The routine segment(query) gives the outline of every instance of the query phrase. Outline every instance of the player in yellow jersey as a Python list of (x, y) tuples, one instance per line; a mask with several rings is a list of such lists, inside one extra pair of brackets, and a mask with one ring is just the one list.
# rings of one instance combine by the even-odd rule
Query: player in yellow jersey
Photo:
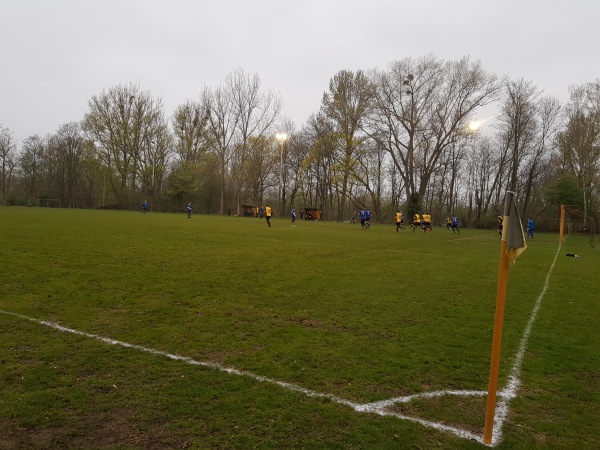
[(422, 227), (424, 231), (424, 232), (431, 231), (432, 231), (431, 220), (431, 215), (427, 212), (422, 215)]
[(269, 227), (271, 227), (270, 220), (270, 219), (272, 215), (272, 208), (271, 208), (268, 203), (265, 208), (266, 221), (267, 221)]
[(420, 214), (416, 213), (415, 212), (413, 219), (413, 233), (417, 227), (421, 227), (422, 226), (421, 222), (421, 218)]
[(399, 229), (405, 230), (404, 229), (404, 223), (402, 211), (398, 210), (397, 211), (395, 214), (396, 230), (397, 233)]
[(497, 218), (497, 229), (500, 236), (502, 236), (503, 224), (503, 216), (498, 213)]

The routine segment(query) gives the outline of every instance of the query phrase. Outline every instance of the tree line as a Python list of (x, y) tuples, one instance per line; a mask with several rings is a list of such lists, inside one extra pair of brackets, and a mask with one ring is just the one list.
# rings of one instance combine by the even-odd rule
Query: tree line
[[(138, 209), (145, 199), (152, 211), (181, 211), (190, 200), (197, 212), (241, 214), (242, 206), (272, 204), (277, 215), (287, 215), (291, 207), (321, 209), (326, 220), (347, 220), (355, 210), (368, 205), (377, 221), (391, 221), (395, 210), (402, 209), (407, 216), (428, 210), (440, 225), (448, 214), (460, 217), (463, 226), (492, 226), (506, 190), (515, 190), (523, 216), (534, 216), (551, 228), (557, 226), (559, 204), (579, 205), (585, 218), (597, 218), (600, 165), (600, 80), (570, 87), (570, 100), (564, 105), (540, 91), (532, 82), (496, 76), (468, 57), (445, 61), (429, 55), (392, 62), (385, 70), (341, 70), (332, 77), (322, 97), (320, 108), (299, 127), (282, 115), (282, 98), (261, 86), (260, 76), (238, 69), (231, 72), (220, 87), (205, 87), (196, 98), (178, 106), (168, 118), (160, 99), (130, 83), (109, 88), (91, 98), (82, 121), (60, 125), (55, 134), (29, 136), (18, 146), (11, 131), (0, 124), (1, 204), (37, 205), (50, 199), (65, 207)], [(276, 140), (278, 132), (286, 132), (287, 139)], [(487, 122), (477, 129), (478, 119)]]

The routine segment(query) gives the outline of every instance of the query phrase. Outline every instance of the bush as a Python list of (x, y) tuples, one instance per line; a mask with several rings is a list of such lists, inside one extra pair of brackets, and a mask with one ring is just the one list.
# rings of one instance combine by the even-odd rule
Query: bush
[(19, 198), (14, 195), (9, 195), (5, 203), (9, 206), (25, 206), (25, 200), (21, 198)]

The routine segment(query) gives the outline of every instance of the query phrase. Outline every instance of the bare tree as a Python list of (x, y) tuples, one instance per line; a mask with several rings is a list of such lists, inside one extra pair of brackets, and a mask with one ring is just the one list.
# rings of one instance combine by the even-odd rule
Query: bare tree
[(364, 141), (366, 137), (362, 131), (362, 123), (366, 116), (372, 95), (372, 86), (366, 75), (361, 71), (354, 72), (346, 70), (342, 70), (331, 79), (329, 85), (329, 91), (323, 94), (321, 108), (322, 114), (332, 122), (334, 129), (334, 136), (338, 149), (336, 156), (338, 162), (337, 167), (339, 174), (336, 178), (339, 183), (337, 202), (338, 204), (337, 219), (341, 221), (348, 212), (346, 205), (349, 186), (357, 161), (357, 149)]
[(485, 71), (479, 62), (471, 62), (468, 57), (457, 61), (444, 62), (432, 56), (426, 56), (415, 60), (409, 58), (393, 63), (388, 71), (375, 74), (376, 94), (368, 125), (371, 135), (385, 146), (404, 182), (407, 196), (417, 192), (422, 199), (432, 176), (439, 167), (441, 155), (467, 132), (467, 124), (477, 109), (495, 100), (503, 84), (496, 76)]
[(56, 197), (66, 201), (67, 207), (74, 207), (76, 199), (76, 186), (80, 180), (83, 168), (82, 162), (84, 153), (84, 139), (81, 128), (79, 123), (73, 122), (60, 126), (56, 134), (49, 137), (47, 157), (53, 160), (54, 164)]
[(279, 155), (278, 162), (279, 172), (278, 176), (281, 193), (280, 197), (281, 201), (280, 206), (281, 207), (280, 216), (285, 216), (288, 209), (288, 186), (292, 191), (289, 197), (292, 202), (298, 187), (294, 185), (290, 186), (290, 183), (295, 183), (297, 180), (297, 170), (299, 170), (298, 164), (302, 165), (297, 159), (297, 154), (291, 152), (299, 150), (296, 145), (295, 124), (289, 119), (285, 118), (277, 125), (286, 137), (283, 141), (279, 141), (278, 151)]
[[(227, 76), (226, 84), (231, 93), (236, 114), (239, 118), (237, 124), (240, 136), (239, 137), (240, 142), (236, 160), (239, 166), (235, 172), (241, 175), (245, 172), (245, 165), (249, 154), (252, 150), (252, 144), (261, 142), (275, 132), (276, 121), (280, 114), (282, 106), (281, 98), (271, 91), (263, 92), (258, 74), (249, 75), (241, 69), (237, 69)], [(236, 195), (237, 211), (239, 215), (241, 193), (243, 185), (241, 177), (236, 178)], [(285, 210), (285, 189), (282, 193), (282, 210)], [(282, 186), (286, 186), (281, 180)]]
[(11, 183), (13, 172), (17, 164), (16, 145), (12, 132), (8, 128), (0, 126), (0, 159), (1, 169), (0, 176), (1, 192), (2, 196), (1, 201), (2, 205), (7, 205), (7, 194)]
[(519, 169), (520, 165), (532, 150), (535, 138), (537, 114), (537, 103), (540, 92), (532, 83), (521, 79), (508, 82), (500, 113), (497, 118), (501, 137), (509, 148), (511, 152), (510, 167), (510, 184), (508, 188), (512, 191), (516, 191)]
[(162, 114), (153, 120), (151, 126), (145, 131), (146, 139), (141, 148), (139, 176), (142, 194), (149, 195), (152, 208), (161, 209), (160, 201), (164, 178), (168, 166), (169, 166), (173, 153), (173, 140)]
[(106, 203), (105, 174), (109, 169), (103, 166), (98, 157), (94, 143), (85, 138), (84, 143), (84, 153), (82, 163), (81, 186), (82, 196), (81, 194), (82, 204), (86, 207), (95, 207), (102, 206)]
[[(297, 201), (297, 195), (303, 191), (304, 175), (303, 171), (304, 163), (310, 152), (311, 142), (306, 139), (306, 134), (300, 133), (291, 133), (288, 138), (286, 148), (286, 162), (284, 174), (285, 174), (284, 185), (289, 185), (289, 195), (290, 205), (298, 206)], [(289, 129), (294, 129), (293, 124), (289, 124), (284, 128)]]
[(225, 210), (225, 201), (226, 183), (229, 171), (229, 166), (232, 159), (235, 155), (239, 137), (237, 134), (237, 129), (240, 118), (237, 112), (231, 91), (222, 86), (214, 89), (205, 88), (201, 96), (203, 108), (208, 112), (208, 126), (211, 136), (212, 152), (217, 156), (219, 161), (220, 193), (220, 205), (219, 210), (220, 214), (224, 214)]
[(273, 169), (279, 162), (278, 152), (275, 151), (275, 144), (272, 138), (259, 137), (257, 138), (251, 138), (249, 144), (249, 149), (244, 166), (245, 176), (249, 187), (252, 205), (262, 205), (265, 192), (268, 186), (268, 179), (273, 173)]
[(32, 205), (35, 198), (37, 198), (37, 193), (40, 187), (44, 157), (46, 146), (45, 140), (38, 135), (34, 135), (25, 139), (22, 146), (22, 150), (19, 162), (23, 176), (23, 180), (25, 189), (25, 200), (28, 205)]
[(210, 147), (210, 134), (208, 131), (208, 113), (200, 102), (189, 101), (177, 107), (172, 118), (172, 126), (174, 131), (175, 143), (175, 150), (181, 161), (197, 163), (202, 161), (203, 157)]
[(470, 227), (472, 223), (472, 203), (474, 195), (475, 211), (475, 220), (477, 225), (484, 225), (484, 217), (491, 213), (490, 208), (497, 209), (500, 204), (500, 193), (508, 176), (508, 147), (500, 145), (498, 140), (487, 137), (480, 137), (475, 142), (468, 159), (468, 167), (469, 223)]
[(369, 203), (376, 221), (383, 221), (382, 199), (384, 186), (387, 178), (386, 163), (386, 157), (387, 151), (380, 143), (373, 140), (370, 140), (363, 143), (359, 148), (356, 157), (356, 166), (353, 170), (354, 180), (356, 180), (353, 200), (355, 205), (365, 206)]
[(456, 204), (460, 181), (460, 175), (467, 151), (472, 149), (473, 139), (470, 135), (456, 140), (440, 158), (439, 170), (433, 174), (434, 183), (430, 183), (428, 190), (430, 199), (424, 206), (424, 209), (434, 212), (434, 216), (440, 214), (452, 214)]
[(528, 216), (528, 208), (532, 201), (534, 192), (543, 171), (545, 161), (549, 158), (550, 150), (552, 149), (556, 134), (561, 123), (561, 107), (559, 102), (556, 98), (548, 97), (544, 97), (539, 100), (536, 105), (536, 123), (534, 140), (529, 157), (528, 157), (524, 168), (522, 205), (523, 217)]
[(114, 87), (92, 98), (88, 103), (89, 109), (83, 120), (83, 127), (97, 147), (100, 159), (105, 166), (113, 170), (116, 176), (109, 180), (116, 196), (121, 205), (131, 207), (139, 203), (142, 188), (141, 181), (143, 168), (142, 159), (146, 150), (160, 145), (167, 130), (163, 114), (161, 101), (153, 99), (149, 92), (142, 92), (136, 85)]
[(303, 173), (305, 182), (304, 195), (306, 206), (320, 208), (326, 215), (334, 211), (334, 200), (335, 154), (337, 143), (335, 139), (332, 124), (321, 114), (311, 116), (302, 132), (312, 144), (310, 151), (303, 164)]
[(391, 189), (390, 196), (390, 200), (391, 204), (394, 208), (399, 209), (405, 197), (405, 193), (404, 190), (405, 186), (400, 177), (392, 161), (388, 157), (387, 165), (388, 181), (389, 179)]
[(571, 96), (570, 101), (566, 108), (567, 121), (565, 130), (560, 133), (558, 137), (559, 148), (569, 169), (576, 174), (582, 186), (584, 197), (584, 216), (587, 217), (587, 211), (591, 196), (597, 187), (598, 178), (600, 171), (600, 111), (597, 110), (600, 100), (596, 95), (600, 96), (600, 88), (596, 88), (598, 81), (596, 84), (571, 87)]
[(244, 168), (253, 143), (261, 144), (263, 140), (255, 138), (266, 138), (273, 132), (276, 120), (281, 110), (281, 100), (271, 92), (263, 92), (258, 74), (251, 76), (239, 69), (227, 75), (224, 85), (215, 89), (205, 89), (202, 94), (202, 107), (208, 114), (207, 126), (209, 131), (212, 150), (220, 159), (221, 195), (220, 213), (225, 214), (225, 202), (226, 182), (230, 176), (235, 181), (234, 187), (238, 209), (240, 204), (241, 191), (243, 184)]

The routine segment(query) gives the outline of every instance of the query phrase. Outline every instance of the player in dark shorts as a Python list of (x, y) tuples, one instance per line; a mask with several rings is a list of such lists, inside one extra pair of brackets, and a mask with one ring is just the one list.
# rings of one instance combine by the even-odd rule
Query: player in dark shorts
[(421, 218), (421, 216), (417, 213), (414, 214), (413, 223), (413, 233), (417, 227), (422, 227)]
[(453, 233), (458, 232), (459, 235), (460, 233), (459, 226), (457, 217), (456, 216), (452, 216), (451, 221), (451, 228), (453, 232)]
[(396, 231), (397, 233), (399, 229), (405, 230), (404, 229), (404, 219), (403, 215), (401, 211), (397, 210), (396, 214), (395, 212)]

